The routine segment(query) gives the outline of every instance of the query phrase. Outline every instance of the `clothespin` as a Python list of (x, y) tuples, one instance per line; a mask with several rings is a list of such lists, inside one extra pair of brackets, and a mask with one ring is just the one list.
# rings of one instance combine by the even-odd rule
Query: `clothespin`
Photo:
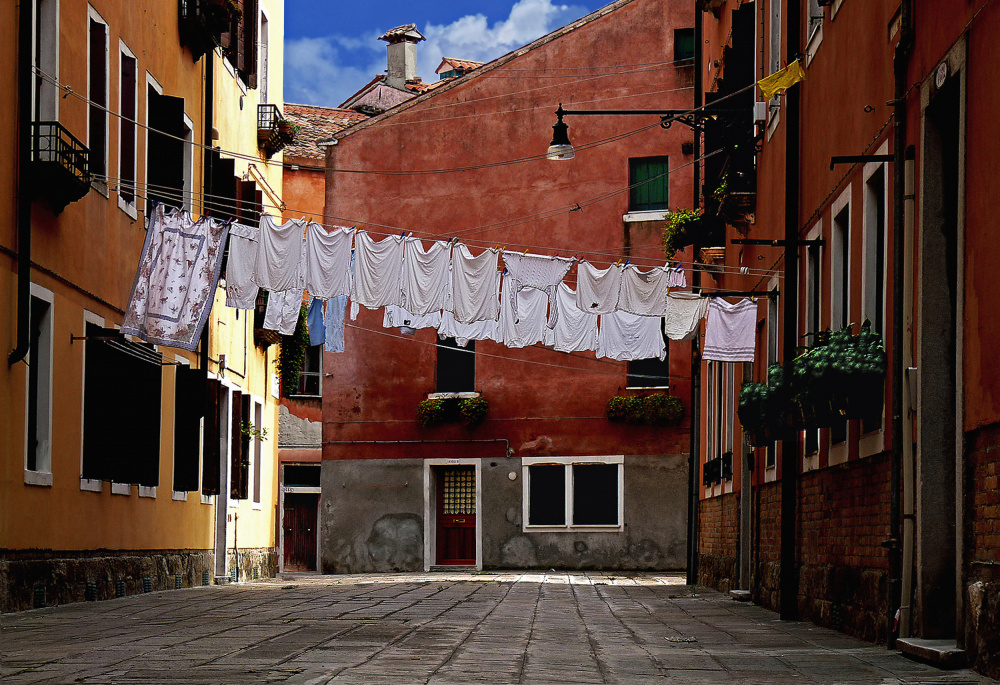
[(620, 257), (615, 263), (614, 266), (618, 266), (621, 262), (621, 261)]
[(526, 249), (523, 254), (522, 256), (526, 256), (528, 249)]
[(628, 260), (627, 258), (623, 266), (628, 266), (630, 262), (630, 257)]

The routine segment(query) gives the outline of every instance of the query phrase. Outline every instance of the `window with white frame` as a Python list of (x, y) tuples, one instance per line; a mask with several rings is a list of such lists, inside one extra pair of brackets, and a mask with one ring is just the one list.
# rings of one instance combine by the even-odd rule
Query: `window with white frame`
[(268, 69), (269, 65), (268, 61), (269, 41), (269, 22), (267, 16), (262, 12), (260, 18), (259, 55), (259, 103), (264, 104), (269, 103), (268, 96)]
[(88, 98), (90, 103), (88, 113), (88, 138), (87, 143), (89, 151), (88, 161), (91, 174), (98, 180), (103, 180), (107, 174), (107, 154), (109, 57), (108, 52), (109, 35), (107, 23), (90, 7), (88, 23), (89, 44), (88, 51)]
[(863, 314), (865, 319), (871, 321), (873, 330), (884, 336), (885, 304), (886, 242), (886, 202), (885, 165), (880, 165), (868, 178), (865, 185), (865, 207), (863, 269)]
[(122, 41), (119, 45), (120, 72), (119, 77), (119, 151), (119, 179), (118, 192), (120, 208), (134, 218), (137, 216), (135, 203), (136, 189), (135, 184), (136, 178), (137, 115), (138, 111), (137, 61), (134, 55)]
[[(835, 207), (831, 233), (832, 252), (831, 257), (831, 302), (832, 328), (836, 330), (843, 329), (851, 323), (850, 314), (850, 202), (845, 200), (843, 206)], [(831, 444), (836, 446), (847, 442), (848, 424), (846, 420), (834, 424), (830, 430)], [(850, 188), (845, 193), (846, 198), (850, 198)]]
[[(807, 346), (814, 346), (817, 342), (817, 336), (821, 330), (821, 275), (822, 264), (821, 245), (816, 243), (808, 245), (805, 249), (805, 291), (806, 297), (804, 322)], [(805, 455), (816, 454), (819, 449), (819, 429), (810, 429), (805, 431)], [(819, 237), (819, 227), (809, 236), (814, 239)]]
[[(768, 302), (767, 327), (767, 367), (764, 372), (766, 378), (769, 367), (778, 361), (779, 322), (778, 317), (778, 304), (775, 298), (770, 298)], [(767, 446), (765, 458), (765, 468), (772, 469), (776, 467), (776, 446), (773, 441)], [(770, 288), (774, 288), (774, 281), (772, 281)]]
[[(27, 391), (25, 479), (29, 484), (51, 485), (52, 422), (53, 296), (49, 291), (32, 283), (29, 311), (30, 324), (29, 333), (29, 350), (26, 358), (27, 370)], [(47, 473), (47, 478), (39, 476)]]
[(257, 432), (253, 441), (253, 451), (252, 455), (253, 465), (253, 503), (259, 505), (262, 501), (262, 485), (261, 480), (263, 475), (262, 464), (262, 460), (263, 452), (262, 448), (263, 430), (263, 405), (259, 402), (254, 401), (254, 420), (253, 425)]
[[(781, 69), (781, 0), (769, 0), (769, 27), (768, 74), (773, 74)], [(780, 99), (776, 96), (770, 101), (769, 110), (769, 121), (777, 114), (780, 108)]]
[(604, 456), (600, 457), (543, 457), (522, 459), (524, 520), (525, 530), (538, 529), (570, 530), (591, 529), (622, 529), (624, 515), (623, 456)]
[(807, 10), (809, 14), (807, 18), (808, 22), (807, 43), (811, 42), (822, 26), (824, 18), (823, 9), (818, 0), (808, 0)]

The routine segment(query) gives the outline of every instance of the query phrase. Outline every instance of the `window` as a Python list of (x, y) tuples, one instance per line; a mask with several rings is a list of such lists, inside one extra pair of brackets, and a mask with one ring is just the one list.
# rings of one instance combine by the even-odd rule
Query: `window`
[(35, 5), (34, 28), (34, 44), (33, 65), (36, 69), (35, 78), (33, 114), (36, 121), (58, 121), (58, 106), (59, 100), (58, 87), (53, 81), (58, 79), (59, 19), (58, 0), (39, 0)]
[(52, 293), (32, 284), (29, 309), (30, 327), (29, 352), (27, 358), (27, 390), (25, 482), (38, 485), (51, 485), (52, 419), (52, 384), (53, 338)]
[(301, 464), (287, 464), (283, 466), (283, 485), (286, 487), (320, 487), (321, 469), (321, 465)]
[(173, 492), (194, 492), (199, 490), (202, 421), (205, 413), (205, 398), (207, 374), (202, 369), (192, 369), (186, 365), (176, 366), (175, 387), (174, 455)]
[(668, 209), (669, 192), (668, 157), (653, 157), (630, 159), (630, 211), (641, 211), (664, 210)]
[(296, 395), (307, 396), (321, 396), (322, 355), (323, 349), (322, 345), (306, 347), (305, 356), (300, 374), (299, 383)]
[(781, 0), (769, 0), (770, 11), (769, 30), (769, 75), (781, 70)]
[(881, 164), (867, 180), (865, 190), (865, 203), (863, 281), (864, 302), (863, 317), (872, 322), (872, 330), (884, 335), (885, 302), (886, 218), (886, 205), (885, 166)]
[[(817, 343), (817, 335), (821, 330), (821, 245), (813, 244), (805, 248), (805, 261), (806, 309), (804, 323), (806, 336), (806, 344), (811, 347)], [(819, 448), (819, 429), (805, 431), (805, 455), (816, 454)], [(820, 232), (818, 227), (809, 238), (817, 238)]]
[(849, 291), (850, 271), (850, 251), (849, 206), (845, 206), (834, 218), (832, 230), (832, 271), (831, 280), (832, 328), (840, 330), (850, 323)]
[(263, 423), (263, 407), (261, 403), (255, 401), (254, 406), (254, 413), (253, 426), (258, 432), (253, 442), (253, 452), (252, 456), (253, 464), (253, 502), (260, 505), (262, 501), (261, 497), (262, 487), (261, 480), (263, 472), (262, 469), (262, 443), (260, 433)]
[(566, 530), (594, 527), (622, 529), (624, 511), (623, 504), (623, 456), (605, 457), (543, 457), (522, 459), (524, 516), (527, 528), (558, 528)]
[(107, 173), (107, 123), (108, 91), (108, 26), (91, 8), (89, 16), (89, 73), (88, 96), (90, 101), (88, 131), (89, 169), (93, 176), (103, 180)]
[(120, 43), (120, 70), (119, 93), (120, 98), (119, 137), (119, 206), (135, 219), (136, 141), (137, 128), (136, 119), (138, 110), (137, 99), (137, 62), (134, 56), (124, 43)]
[(82, 478), (151, 487), (158, 486), (159, 472), (162, 356), (150, 345), (131, 342), (125, 339), (115, 330), (88, 323), (86, 327), (83, 454)]
[(164, 96), (159, 85), (147, 73), (147, 98), (146, 117), (147, 121), (146, 176), (147, 201), (150, 206), (155, 202), (178, 208), (183, 207), (185, 202), (185, 147), (184, 140), (188, 133), (185, 121), (183, 98)]
[[(767, 367), (764, 372), (766, 381), (767, 372), (771, 365), (778, 361), (779, 338), (779, 306), (776, 298), (771, 298), (768, 303), (767, 326), (768, 339), (767, 344)], [(767, 447), (765, 457), (765, 469), (774, 469), (776, 465), (776, 445), (773, 441)], [(777, 284), (773, 279), (769, 285), (769, 289), (773, 289)]]
[(460, 347), (454, 338), (447, 338), (437, 342), (437, 392), (475, 392), (475, 341), (470, 341), (465, 348)]
[(693, 61), (695, 56), (695, 41), (694, 28), (683, 28), (674, 30), (674, 62)]
[(626, 387), (631, 388), (665, 388), (670, 386), (670, 376), (669, 341), (663, 331), (663, 322), (661, 318), (661, 331), (663, 335), (666, 348), (666, 354), (665, 359), (653, 358), (628, 361)]
[(250, 395), (239, 390), (232, 390), (231, 395), (231, 424), (229, 452), (231, 465), (230, 470), (230, 498), (234, 500), (249, 499), (250, 440), (251, 436), (249, 422), (252, 415), (252, 399)]
[(234, 0), (239, 7), (239, 12), (234, 13), (233, 21), (228, 32), (222, 35), (222, 45), (226, 59), (248, 88), (257, 88), (257, 24), (259, 17), (257, 0)]
[(262, 104), (268, 103), (268, 68), (269, 32), (269, 22), (265, 14), (261, 13), (260, 22), (259, 61), (259, 102)]
[[(705, 467), (704, 485), (710, 486), (732, 478), (731, 463), (734, 436), (733, 419), (735, 400), (735, 365), (726, 363), (709, 362), (707, 372), (707, 401)], [(729, 466), (728, 473), (722, 468), (725, 459)]]
[(808, 0), (807, 10), (808, 12), (808, 22), (807, 43), (813, 39), (822, 26), (824, 18), (823, 10), (820, 4), (819, 0)]

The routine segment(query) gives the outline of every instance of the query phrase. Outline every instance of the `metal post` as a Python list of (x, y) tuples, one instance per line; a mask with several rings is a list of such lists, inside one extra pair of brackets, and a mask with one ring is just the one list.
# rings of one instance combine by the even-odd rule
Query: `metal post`
[[(798, 270), (800, 126), (800, 85), (796, 84), (786, 90), (784, 111), (786, 143), (785, 232), (783, 323), (783, 352), (786, 380), (791, 378), (792, 363), (797, 349)], [(783, 441), (781, 460), (780, 610), (782, 620), (794, 620), (798, 617), (797, 516), (798, 439), (794, 434)], [(800, 52), (800, 11), (799, 0), (786, 1), (787, 60), (791, 62)]]

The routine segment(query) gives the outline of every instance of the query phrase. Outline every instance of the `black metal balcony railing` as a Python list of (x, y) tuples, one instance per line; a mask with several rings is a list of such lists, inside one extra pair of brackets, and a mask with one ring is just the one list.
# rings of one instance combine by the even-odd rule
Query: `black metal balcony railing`
[(259, 104), (258, 109), (258, 146), (265, 154), (269, 158), (282, 149), (288, 144), (294, 141), (294, 133), (291, 123), (285, 120), (279, 108), (273, 104)]
[(47, 121), (32, 123), (32, 164), (33, 182), (36, 193), (47, 198), (58, 214), (66, 205), (85, 196), (89, 190), (92, 178), (89, 167), (89, 149), (74, 136), (73, 136), (60, 122)]

